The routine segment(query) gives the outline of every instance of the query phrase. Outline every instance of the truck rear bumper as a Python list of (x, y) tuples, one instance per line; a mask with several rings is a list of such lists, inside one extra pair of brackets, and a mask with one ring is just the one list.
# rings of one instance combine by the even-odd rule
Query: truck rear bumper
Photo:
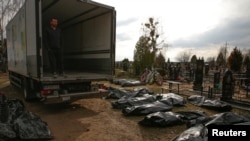
[(45, 104), (63, 103), (68, 103), (84, 98), (102, 98), (106, 96), (107, 96), (108, 92), (107, 90), (100, 89), (97, 91), (88, 92), (74, 93), (67, 94), (55, 95), (50, 95), (44, 96), (46, 95), (40, 96), (42, 97), (41, 101)]

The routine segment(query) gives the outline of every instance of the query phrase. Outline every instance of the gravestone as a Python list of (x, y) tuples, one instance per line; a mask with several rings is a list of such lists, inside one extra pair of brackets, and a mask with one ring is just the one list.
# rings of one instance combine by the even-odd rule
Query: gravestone
[(246, 77), (247, 79), (245, 81), (245, 85), (248, 86), (250, 85), (250, 62), (247, 66), (246, 73)]
[(173, 65), (171, 63), (168, 68), (169, 70), (169, 79), (172, 80), (173, 78)]
[(178, 63), (175, 68), (174, 73), (174, 80), (177, 80), (180, 74), (180, 71), (181, 67), (179, 63)]
[(224, 78), (223, 76), (222, 89), (222, 95), (221, 100), (231, 100), (234, 93), (234, 80), (233, 76), (232, 71), (228, 70), (225, 72)]
[(213, 92), (215, 94), (219, 94), (221, 89), (220, 78), (220, 72), (215, 72), (214, 75), (214, 82), (213, 89), (214, 87)]
[(209, 68), (209, 64), (206, 64), (205, 67), (205, 76), (208, 76)]
[(220, 72), (215, 72), (214, 75), (214, 86), (212, 87), (216, 88), (220, 88)]
[(204, 61), (203, 59), (199, 59), (195, 62), (197, 63), (196, 67), (197, 65), (195, 73), (195, 79), (193, 85), (194, 83), (193, 87), (193, 90), (202, 90), (203, 77), (203, 73)]
[(193, 68), (190, 68), (189, 72), (189, 76), (190, 80), (192, 80), (193, 82), (194, 78), (194, 72)]
[(173, 80), (176, 80), (177, 78), (178, 73), (176, 65), (173, 70)]

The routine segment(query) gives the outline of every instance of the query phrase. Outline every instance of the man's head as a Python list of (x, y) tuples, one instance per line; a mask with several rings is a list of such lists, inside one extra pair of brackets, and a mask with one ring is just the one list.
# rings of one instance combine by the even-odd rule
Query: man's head
[(58, 20), (56, 18), (52, 18), (50, 21), (50, 25), (54, 28), (56, 28), (58, 24)]

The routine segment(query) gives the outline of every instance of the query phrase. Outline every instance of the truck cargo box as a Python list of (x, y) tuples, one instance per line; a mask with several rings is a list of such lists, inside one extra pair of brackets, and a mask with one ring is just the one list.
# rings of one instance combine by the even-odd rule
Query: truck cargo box
[[(93, 81), (102, 80), (112, 80), (114, 75), (115, 53), (116, 16), (116, 12), (114, 7), (88, 0), (26, 0), (24, 4), (19, 11), (9, 23), (6, 28), (7, 34), (8, 69), (9, 69), (11, 83), (23, 88), (28, 87), (29, 91), (42, 91), (44, 86), (48, 84), (59, 85), (74, 83), (89, 84)], [(62, 30), (63, 65), (66, 76), (59, 76), (55, 78), (53, 76), (48, 59), (48, 50), (45, 48), (43, 40), (44, 34), (44, 30), (49, 24), (50, 19), (54, 17), (58, 18), (59, 26)]]

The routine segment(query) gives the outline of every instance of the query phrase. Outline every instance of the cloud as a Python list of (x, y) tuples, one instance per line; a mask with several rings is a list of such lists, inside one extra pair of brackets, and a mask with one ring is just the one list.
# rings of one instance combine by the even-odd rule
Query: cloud
[(240, 48), (250, 48), (250, 7), (249, 9), (250, 1), (248, 0), (242, 0), (238, 1), (234, 0), (208, 0), (204, 1), (196, 0), (185, 0), (187, 1), (179, 0), (159, 0), (155, 1), (143, 0), (96, 0), (98, 1), (109, 4), (115, 7), (117, 11), (116, 46), (116, 59), (119, 60), (125, 58), (133, 59), (133, 49), (141, 34), (141, 23), (144, 23), (148, 17), (154, 17), (160, 20), (160, 21), (164, 35), (162, 36), (168, 46), (166, 52), (166, 56), (174, 60), (179, 51), (186, 50), (191, 50), (199, 56), (204, 56), (204, 58), (217, 56), (220, 47), (225, 45), (226, 41), (229, 45), (229, 48), (233, 48), (236, 46)]
[(233, 45), (244, 47), (246, 47), (250, 45), (250, 40), (248, 40), (250, 37), (250, 19), (242, 18), (236, 18), (231, 20), (227, 21), (226, 20), (222, 23), (214, 28), (208, 31), (201, 34), (197, 34), (192, 36), (188, 38), (175, 40), (173, 44), (175, 45), (173, 46), (188, 47), (204, 47), (208, 45), (215, 44), (213, 45), (223, 44), (226, 42), (228, 42)]
[(117, 23), (117, 27), (126, 26), (127, 26), (137, 21), (139, 19), (135, 17), (133, 17), (123, 20), (118, 20)]
[(130, 40), (133, 38), (127, 33), (119, 33), (121, 34), (117, 34), (116, 37), (117, 41), (125, 41)]
[(185, 50), (189, 49), (192, 50), (193, 54), (195, 54), (200, 57), (204, 57), (205, 59), (209, 57), (217, 57), (219, 50), (220, 47), (225, 45), (226, 41), (228, 44), (228, 49), (230, 53), (235, 46), (242, 50), (245, 48), (249, 48), (250, 46), (250, 18), (246, 18), (242, 16), (243, 17), (237, 17), (229, 19), (226, 19), (222, 22), (212, 29), (207, 31), (200, 34), (193, 35), (187, 38), (183, 38), (176, 40), (172, 43), (173, 45), (172, 49), (169, 50), (168, 56), (174, 59), (171, 60), (175, 60), (177, 53), (174, 53), (182, 50), (180, 49)]

